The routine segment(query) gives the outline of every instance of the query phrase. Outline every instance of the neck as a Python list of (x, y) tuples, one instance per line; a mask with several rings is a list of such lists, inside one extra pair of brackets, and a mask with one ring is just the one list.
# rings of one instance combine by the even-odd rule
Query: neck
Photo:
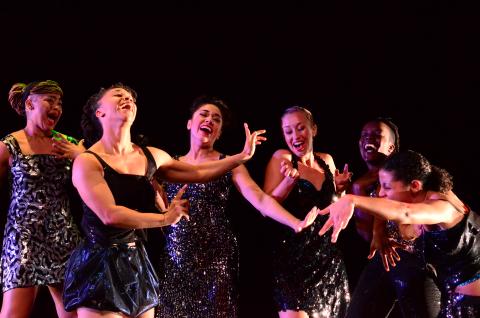
[(32, 123), (29, 122), (25, 128), (23, 129), (27, 138), (50, 138), (51, 136), (51, 132), (50, 130), (46, 130), (46, 131), (39, 128)]
[(204, 159), (210, 159), (212, 155), (212, 154), (217, 153), (216, 152), (213, 147), (213, 143), (203, 143), (200, 141), (196, 141), (192, 139), (190, 141), (190, 148), (188, 152), (185, 156), (189, 160), (194, 162), (201, 161)]
[(105, 153), (112, 154), (124, 154), (133, 151), (133, 145), (131, 141), (130, 127), (124, 126), (117, 127), (110, 127), (104, 128), (102, 137), (100, 141), (104, 149)]
[(315, 162), (313, 151), (297, 159), (302, 163), (302, 164), (309, 167), (313, 167), (313, 166)]

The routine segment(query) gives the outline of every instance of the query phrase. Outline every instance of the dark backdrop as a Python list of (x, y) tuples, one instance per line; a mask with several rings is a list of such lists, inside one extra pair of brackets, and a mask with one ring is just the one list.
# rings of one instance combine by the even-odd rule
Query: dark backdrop
[[(478, 157), (478, 120), (473, 114), (478, 104), (479, 69), (478, 18), (470, 9), (445, 2), (432, 2), (388, 5), (376, 3), (366, 7), (343, 3), (324, 5), (320, 9), (308, 4), (293, 6), (284, 4), (248, 6), (239, 2), (219, 5), (160, 4), (161, 9), (151, 9), (149, 4), (136, 3), (72, 4), (53, 3), (53, 10), (43, 2), (25, 6), (2, 4), (0, 35), (2, 56), (0, 60), (0, 136), (22, 127), (24, 123), (8, 106), (7, 93), (12, 83), (44, 79), (57, 79), (65, 89), (64, 114), (58, 129), (70, 135), (80, 137), (79, 119), (81, 108), (87, 97), (101, 87), (120, 81), (137, 90), (139, 110), (134, 130), (148, 137), (151, 144), (172, 153), (184, 153), (189, 145), (186, 128), (187, 110), (194, 97), (204, 93), (217, 95), (225, 100), (234, 112), (234, 123), (225, 132), (218, 148), (227, 153), (239, 152), (244, 144), (242, 122), (247, 121), (252, 129), (267, 128), (269, 140), (259, 148), (254, 158), (247, 165), (254, 179), (262, 183), (264, 168), (273, 151), (284, 145), (278, 124), (281, 110), (293, 104), (305, 105), (313, 111), (320, 129), (315, 142), (316, 149), (332, 154), (338, 167), (348, 162), (355, 175), (360, 175), (364, 169), (359, 156), (357, 142), (361, 125), (368, 119), (378, 116), (391, 116), (400, 128), (402, 149), (410, 148), (425, 154), (430, 161), (449, 170), (454, 176), (455, 190), (472, 208), (479, 209), (479, 172), (475, 164)], [(231, 213), (241, 244), (242, 317), (274, 317), (268, 280), (268, 239), (271, 222), (263, 218), (237, 196), (237, 203)], [(47, 297), (41, 296), (38, 306), (45, 313), (52, 308)]]

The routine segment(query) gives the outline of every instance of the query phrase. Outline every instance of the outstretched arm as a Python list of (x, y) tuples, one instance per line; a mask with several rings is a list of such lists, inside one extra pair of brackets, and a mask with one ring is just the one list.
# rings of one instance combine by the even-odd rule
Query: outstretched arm
[(194, 165), (172, 159), (166, 152), (156, 148), (149, 148), (154, 156), (156, 160), (158, 168), (155, 177), (160, 180), (166, 180), (172, 182), (183, 182), (190, 183), (197, 182), (199, 183), (206, 182), (219, 177), (229, 171), (250, 159), (255, 152), (256, 146), (266, 139), (263, 135), (266, 130), (259, 130), (252, 133), (251, 134), (247, 124), (244, 124), (246, 139), (243, 151), (235, 155), (219, 160), (206, 162)]
[(329, 218), (320, 231), (320, 235), (326, 233), (329, 229), (333, 227), (332, 238), (332, 242), (336, 242), (339, 232), (345, 228), (353, 214), (354, 207), (358, 207), (368, 213), (380, 218), (394, 221), (400, 224), (427, 224), (450, 223), (457, 219), (459, 214), (453, 205), (444, 200), (429, 200), (418, 203), (409, 203), (396, 201), (384, 198), (374, 198), (351, 195), (346, 195), (320, 212), (320, 214), (330, 214)]
[(233, 182), (242, 195), (246, 199), (258, 210), (263, 214), (283, 224), (288, 226), (297, 232), (310, 225), (314, 221), (316, 214), (316, 208), (313, 209), (302, 222), (286, 210), (274, 199), (263, 191), (259, 187), (250, 176), (246, 168), (242, 165), (233, 170)]

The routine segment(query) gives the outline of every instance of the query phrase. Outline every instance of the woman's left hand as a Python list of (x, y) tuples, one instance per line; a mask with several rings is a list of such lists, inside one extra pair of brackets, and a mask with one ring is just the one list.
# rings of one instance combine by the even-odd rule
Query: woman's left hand
[(258, 130), (251, 133), (247, 123), (244, 123), (244, 126), (246, 138), (244, 148), (242, 152), (246, 157), (245, 160), (249, 160), (253, 155), (255, 151), (256, 147), (256, 145), (260, 145), (262, 142), (266, 140), (266, 137), (260, 135), (266, 133), (266, 130)]
[(353, 215), (355, 205), (353, 201), (349, 198), (349, 194), (341, 198), (337, 201), (331, 204), (326, 208), (318, 212), (318, 214), (323, 215), (329, 214), (329, 217), (319, 232), (319, 235), (324, 235), (330, 228), (334, 228), (331, 237), (331, 242), (335, 243), (341, 230), (345, 229), (349, 221)]
[(312, 225), (316, 218), (318, 214), (318, 209), (315, 205), (309, 212), (303, 220), (299, 222), (297, 227), (295, 230), (296, 233), (298, 233), (302, 231), (304, 229)]
[(348, 164), (345, 164), (342, 172), (340, 172), (337, 168), (335, 171), (335, 177), (334, 175), (335, 180), (335, 184), (337, 193), (340, 193), (346, 190), (350, 184), (353, 173), (348, 171)]

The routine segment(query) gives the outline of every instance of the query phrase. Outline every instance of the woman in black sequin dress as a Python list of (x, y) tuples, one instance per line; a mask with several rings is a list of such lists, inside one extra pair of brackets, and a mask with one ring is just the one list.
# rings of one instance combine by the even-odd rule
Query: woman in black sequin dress
[(328, 221), (319, 233), (324, 234), (329, 228), (333, 227), (332, 241), (336, 241), (339, 233), (346, 225), (352, 216), (354, 208), (359, 208), (375, 216), (402, 224), (416, 224), (420, 234), (417, 240), (423, 246), (425, 261), (435, 269), (439, 286), (442, 293), (441, 310), (439, 317), (453, 318), (480, 317), (480, 217), (461, 202), (452, 191), (453, 185), (450, 175), (444, 170), (431, 165), (421, 154), (411, 151), (396, 153), (388, 158), (379, 173), (381, 189), (378, 198), (350, 195), (346, 195), (322, 211), (321, 214), (330, 214)]
[(61, 293), (66, 263), (71, 253), (80, 239), (80, 234), (73, 220), (67, 190), (70, 180), (71, 160), (84, 150), (83, 145), (77, 145), (64, 141), (54, 141), (50, 135), (62, 114), (62, 90), (55, 81), (41, 81), (28, 84), (18, 83), (12, 86), (9, 95), (9, 101), (18, 114), (26, 117), (26, 125), (24, 129), (12, 133), (0, 140), (0, 176), (2, 187), (9, 175), (11, 198), (4, 233), (1, 261), (1, 281), (3, 292), (2, 317), (28, 317), (32, 309), (37, 291), (39, 286), (48, 286), (59, 317), (73, 317), (74, 313), (65, 312), (61, 297)]
[[(343, 317), (346, 313), (350, 298), (348, 282), (341, 253), (327, 238), (318, 236), (318, 231), (327, 218), (318, 218), (312, 226), (297, 234), (283, 230), (277, 239), (273, 257), (273, 278), (274, 298), (280, 318), (304, 317)], [(298, 218), (303, 218), (313, 206), (324, 207), (331, 203), (337, 192), (341, 192), (351, 175), (347, 169), (341, 174), (336, 170), (332, 157), (327, 153), (313, 153), (313, 138), (316, 134), (317, 129), (310, 111), (302, 107), (296, 106), (287, 109), (282, 116), (282, 130), (289, 150), (282, 149), (275, 152), (266, 169), (264, 190), (280, 202)], [(339, 187), (336, 189), (335, 180)]]
[(159, 213), (156, 205), (161, 205), (151, 184), (156, 178), (176, 182), (205, 182), (220, 176), (251, 158), (257, 145), (262, 141), (261, 131), (251, 133), (245, 126), (246, 140), (244, 150), (240, 153), (215, 162), (192, 165), (172, 159), (166, 152), (154, 147), (141, 147), (131, 142), (130, 129), (137, 112), (135, 91), (121, 84), (116, 84), (107, 89), (102, 89), (91, 97), (85, 106), (82, 127), (88, 144), (94, 144), (75, 160), (73, 168), (73, 182), (85, 204), (82, 226), (86, 234), (84, 241), (77, 247), (70, 258), (66, 272), (63, 296), (66, 310), (77, 310), (79, 317), (101, 317), (113, 313), (131, 317), (154, 317), (154, 308), (158, 303), (158, 280), (144, 248), (145, 229), (177, 223), (183, 217), (187, 217), (188, 203), (186, 199), (181, 199), (184, 189), (179, 190), (165, 213)]
[[(159, 258), (160, 294), (157, 318), (210, 317), (224, 317), (233, 318), (238, 317), (238, 246), (226, 213), (227, 204), (232, 186), (236, 187), (246, 200), (264, 214), (291, 228), (291, 232), (298, 231), (309, 224), (308, 221), (301, 221), (286, 211), (272, 198), (264, 193), (252, 179), (243, 165), (233, 169), (216, 180), (206, 183), (198, 183), (189, 185), (184, 196), (190, 202), (190, 222), (182, 221), (164, 229), (166, 245)], [(214, 149), (215, 142), (219, 137), (228, 114), (228, 109), (224, 102), (217, 98), (203, 96), (196, 99), (191, 108), (191, 117), (186, 125), (190, 132), (190, 148), (187, 154), (178, 158), (179, 161), (194, 164), (210, 161), (217, 161), (225, 156)], [(165, 183), (168, 199), (172, 198), (181, 185), (177, 183)]]

